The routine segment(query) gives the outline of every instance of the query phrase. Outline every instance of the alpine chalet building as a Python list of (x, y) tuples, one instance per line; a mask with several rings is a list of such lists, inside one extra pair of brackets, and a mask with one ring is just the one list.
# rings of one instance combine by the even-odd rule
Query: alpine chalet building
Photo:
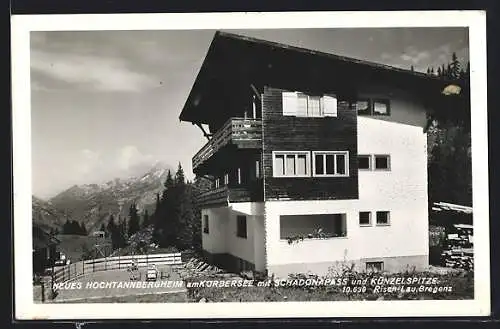
[(202, 235), (203, 251), (208, 261), (231, 271), (257, 271), (280, 277), (293, 273), (307, 273), (326, 274), (330, 267), (341, 264), (354, 264), (357, 270), (398, 271), (408, 269), (424, 269), (428, 264), (428, 214), (426, 110), (428, 106), (427, 95), (441, 89), (443, 82), (427, 75), (387, 66), (222, 32), (216, 32), (179, 119), (199, 126), (208, 141), (192, 158), (193, 172), (212, 181), (212, 189), (198, 197), (202, 210)]

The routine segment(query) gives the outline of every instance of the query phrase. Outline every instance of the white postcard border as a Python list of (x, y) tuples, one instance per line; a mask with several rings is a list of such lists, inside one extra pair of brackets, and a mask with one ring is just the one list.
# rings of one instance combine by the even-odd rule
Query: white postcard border
[[(212, 13), (69, 15), (22, 15), (12, 16), (12, 68), (14, 212), (15, 319), (98, 319), (133, 318), (140, 319), (193, 318), (343, 317), (457, 316), (487, 316), (490, 312), (489, 215), (486, 74), (486, 14), (482, 11), (396, 11), (392, 12), (307, 12), (273, 13)], [(323, 302), (223, 303), (183, 303), (161, 304), (34, 304), (33, 299), (32, 281), (31, 176), (30, 58), (30, 31), (150, 30), (223, 29), (324, 28), (361, 27), (469, 27), (471, 82), (471, 106), (474, 114), (471, 118), (475, 251), (474, 300), (458, 300)]]

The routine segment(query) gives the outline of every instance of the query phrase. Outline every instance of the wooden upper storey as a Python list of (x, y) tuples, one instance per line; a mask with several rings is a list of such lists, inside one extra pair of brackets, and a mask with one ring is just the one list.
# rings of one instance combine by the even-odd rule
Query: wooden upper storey
[(312, 50), (221, 32), (216, 32), (200, 70), (179, 117), (181, 121), (187, 121), (196, 124), (207, 124), (212, 134), (219, 130), (232, 117), (241, 117), (252, 108), (252, 94), (263, 94), (265, 86), (287, 90), (295, 90), (321, 94), (334, 93), (345, 99), (354, 99), (362, 86), (370, 86), (383, 83), (389, 87), (393, 87), (412, 92), (415, 97), (423, 99), (430, 94), (439, 94), (447, 82), (425, 74)]

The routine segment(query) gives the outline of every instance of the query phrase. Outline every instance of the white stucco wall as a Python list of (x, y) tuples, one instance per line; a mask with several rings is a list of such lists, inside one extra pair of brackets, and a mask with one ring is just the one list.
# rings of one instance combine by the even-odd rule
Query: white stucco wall
[[(203, 233), (202, 241), (203, 245), (203, 249), (213, 254), (227, 253), (253, 263), (258, 270), (264, 270), (265, 266), (265, 258), (264, 242), (265, 236), (263, 211), (264, 211), (263, 203), (233, 203), (228, 207), (210, 208), (202, 210), (202, 216), (209, 215), (209, 234)], [(246, 216), (247, 226), (247, 238), (241, 238), (236, 235), (237, 226), (237, 215)]]
[[(428, 255), (427, 137), (423, 130), (425, 123), (425, 111), (417, 102), (405, 93), (391, 92), (391, 116), (380, 118), (358, 116), (358, 154), (390, 154), (390, 171), (359, 171), (359, 200), (300, 201), (271, 201), (265, 203), (267, 263), (269, 269), (287, 265), (297, 269), (300, 264), (311, 264), (310, 269), (315, 268), (314, 264), (324, 264), (321, 268), (325, 269), (325, 263), (345, 260), (354, 261), (368, 258), (407, 257)], [(334, 238), (323, 240), (312, 239), (293, 244), (279, 239), (280, 229), (279, 225), (280, 215), (297, 214), (321, 214), (323, 213), (346, 213), (347, 236), (343, 238)], [(376, 226), (376, 211), (390, 211), (390, 226)], [(366, 227), (359, 225), (358, 211), (372, 211), (372, 226)], [(372, 88), (365, 96), (378, 97), (385, 92), (382, 88)]]

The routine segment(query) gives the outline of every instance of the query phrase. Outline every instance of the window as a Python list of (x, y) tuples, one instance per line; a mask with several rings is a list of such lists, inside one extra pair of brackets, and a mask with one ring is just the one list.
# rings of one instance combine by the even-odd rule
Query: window
[(389, 115), (390, 113), (389, 105), (389, 101), (387, 100), (374, 100), (373, 105), (373, 114), (376, 115)]
[(336, 96), (330, 95), (325, 95), (321, 96), (317, 95), (308, 95), (298, 92), (282, 92), (283, 115), (288, 116), (311, 117), (337, 117), (337, 100)]
[(301, 237), (306, 239), (323, 238), (346, 237), (347, 233), (346, 220), (346, 214), (342, 213), (338, 213), (336, 214), (321, 214), (299, 215), (280, 215), (280, 239), (289, 239), (295, 237)]
[(203, 233), (208, 234), (209, 234), (209, 219), (208, 215), (204, 215), (203, 218)]
[(236, 235), (239, 237), (243, 238), (247, 238), (247, 225), (246, 216), (237, 216), (237, 230)]
[(382, 226), (386, 225), (390, 225), (390, 216), (389, 211), (377, 211), (376, 216), (376, 221), (377, 225), (381, 225)]
[(357, 108), (358, 114), (363, 115), (368, 115), (371, 113), (371, 109), (370, 100), (358, 100), (357, 103)]
[(371, 170), (371, 156), (369, 155), (358, 155), (358, 168), (362, 170)]
[(260, 162), (261, 161), (257, 160), (255, 162), (255, 171), (256, 175), (255, 173), (256, 178), (261, 178), (260, 175), (261, 177), (260, 170)]
[(383, 271), (384, 263), (380, 261), (378, 262), (366, 262), (366, 268), (367, 272), (381, 272)]
[(387, 99), (361, 99), (357, 101), (357, 109), (359, 115), (367, 115), (386, 116), (390, 115), (390, 101)]
[(313, 151), (313, 172), (314, 176), (348, 176), (348, 151), (320, 151)]
[(309, 171), (310, 163), (310, 157), (308, 151), (293, 152), (288, 152), (275, 151), (273, 154), (273, 163), (274, 177), (303, 177), (310, 176), (310, 169)]
[(359, 212), (359, 222), (360, 226), (371, 226), (371, 212)]
[(242, 182), (241, 172), (241, 168), (238, 168), (237, 171), (237, 178), (238, 184), (241, 184)]
[(217, 178), (215, 180), (215, 188), (219, 188), (220, 186), (220, 180), (221, 179)]
[(224, 177), (224, 185), (228, 185), (229, 183), (229, 174), (225, 174)]
[(390, 170), (390, 156), (388, 155), (376, 155), (374, 156), (375, 160), (375, 170)]

